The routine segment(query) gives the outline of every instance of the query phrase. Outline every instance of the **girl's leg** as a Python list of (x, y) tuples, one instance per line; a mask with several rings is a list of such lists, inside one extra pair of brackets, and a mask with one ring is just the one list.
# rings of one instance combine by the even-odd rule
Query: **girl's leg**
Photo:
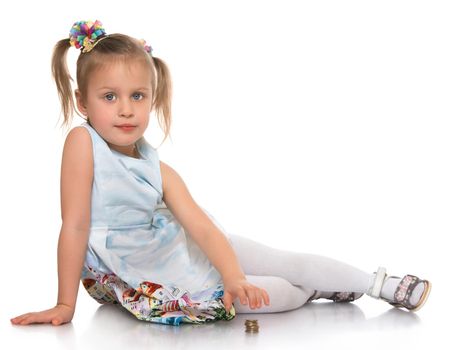
[(242, 305), (237, 297), (234, 303), (236, 313), (266, 313), (286, 311), (292, 310), (300, 307), (305, 304), (314, 293), (313, 289), (293, 285), (288, 281), (280, 277), (272, 276), (264, 276), (246, 275), (246, 277), (250, 283), (265, 289), (269, 295), (270, 301), (270, 305), (268, 306), (263, 303), (261, 308), (252, 309), (247, 305)]
[(283, 278), (295, 286), (304, 287), (306, 290), (326, 292), (350, 292), (367, 293), (374, 280), (374, 276), (348, 264), (326, 257), (313, 254), (300, 253), (276, 249), (254, 241), (244, 237), (230, 234), (229, 237), (230, 242), (234, 249), (245, 274), (257, 276), (273, 276)]
[[(246, 275), (263, 276), (273, 276), (283, 278), (293, 285), (307, 290), (318, 291), (321, 297), (328, 297), (334, 292), (351, 292), (371, 295), (371, 290), (375, 285), (377, 273), (370, 274), (348, 264), (326, 257), (313, 254), (300, 253), (276, 249), (237, 235), (228, 235), (230, 242), (234, 249)], [(388, 301), (394, 302), (395, 294), (399, 285), (401, 287), (400, 292), (405, 293), (410, 287), (405, 284), (410, 282), (397, 277), (391, 276), (391, 278), (385, 279), (381, 287), (380, 296)], [(413, 290), (409, 295), (409, 304), (414, 305), (423, 304), (427, 297), (430, 290), (430, 283), (419, 280), (416, 284), (412, 285)], [(254, 284), (264, 287), (260, 280)]]

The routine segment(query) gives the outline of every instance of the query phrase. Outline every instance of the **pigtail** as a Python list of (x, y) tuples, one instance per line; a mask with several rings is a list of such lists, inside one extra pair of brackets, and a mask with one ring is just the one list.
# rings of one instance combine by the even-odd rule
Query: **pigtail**
[(70, 81), (72, 81), (67, 65), (67, 53), (70, 46), (70, 39), (63, 39), (58, 41), (53, 51), (51, 67), (53, 77), (55, 81), (59, 97), (61, 101), (62, 112), (64, 118), (62, 126), (69, 125), (71, 121), (74, 111), (76, 111), (74, 103), (71, 85)]
[(170, 134), (171, 122), (171, 98), (172, 90), (171, 79), (169, 70), (164, 61), (163, 61), (157, 57), (152, 57), (156, 72), (157, 72), (157, 84), (154, 93), (153, 109), (156, 111), (159, 123), (165, 135), (161, 143), (163, 143)]

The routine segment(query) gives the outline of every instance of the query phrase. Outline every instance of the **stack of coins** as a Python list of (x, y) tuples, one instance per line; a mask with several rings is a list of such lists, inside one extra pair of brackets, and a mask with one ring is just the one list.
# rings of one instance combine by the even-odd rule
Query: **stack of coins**
[(249, 333), (256, 333), (259, 331), (259, 327), (258, 322), (257, 320), (246, 320), (245, 323), (246, 330), (245, 331)]

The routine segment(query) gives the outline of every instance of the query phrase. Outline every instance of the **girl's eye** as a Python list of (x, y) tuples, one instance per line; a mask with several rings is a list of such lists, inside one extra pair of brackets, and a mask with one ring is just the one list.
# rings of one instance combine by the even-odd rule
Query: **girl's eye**
[(142, 93), (134, 93), (132, 96), (134, 100), (140, 100), (144, 97)]
[(105, 95), (105, 99), (108, 101), (112, 101), (116, 99), (115, 98), (114, 94), (110, 93)]

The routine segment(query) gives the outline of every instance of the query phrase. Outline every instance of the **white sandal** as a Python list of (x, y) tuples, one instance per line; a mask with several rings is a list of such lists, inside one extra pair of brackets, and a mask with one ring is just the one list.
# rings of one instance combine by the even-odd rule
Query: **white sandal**
[(317, 300), (322, 298), (324, 299), (331, 300), (335, 302), (351, 302), (356, 300), (360, 298), (364, 295), (364, 293), (352, 292), (327, 292), (315, 291), (315, 293), (306, 301), (308, 302), (313, 300)]
[[(394, 300), (389, 300), (381, 296), (382, 287), (385, 281), (390, 278), (400, 278), (395, 276), (387, 276), (385, 268), (379, 267), (376, 273), (375, 280), (368, 294), (372, 297), (378, 299), (382, 299), (386, 301), (390, 304), (396, 307), (403, 307), (411, 311), (417, 311), (424, 305), (430, 293), (432, 285), (428, 280), (422, 280), (415, 276), (411, 275), (405, 275), (399, 283), (394, 294)], [(410, 298), (416, 286), (421, 282), (424, 283), (424, 290), (417, 304), (415, 305), (409, 302)]]

